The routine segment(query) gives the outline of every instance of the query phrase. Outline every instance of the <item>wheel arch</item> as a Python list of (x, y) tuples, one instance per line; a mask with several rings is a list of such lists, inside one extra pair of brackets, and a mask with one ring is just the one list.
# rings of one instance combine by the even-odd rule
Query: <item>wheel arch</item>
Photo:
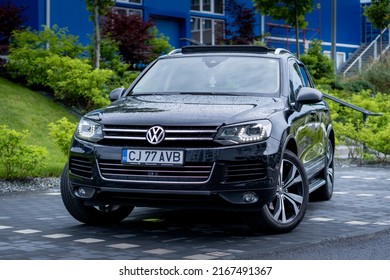
[(291, 135), (287, 137), (285, 143), (283, 150), (283, 154), (286, 150), (292, 151), (291, 152), (298, 156), (298, 147), (296, 141), (293, 136), (292, 137)]
[(335, 144), (336, 140), (335, 139), (335, 135), (334, 130), (332, 125), (329, 125), (327, 131), (327, 133), (328, 137), (332, 144), (333, 148), (333, 153), (335, 150)]

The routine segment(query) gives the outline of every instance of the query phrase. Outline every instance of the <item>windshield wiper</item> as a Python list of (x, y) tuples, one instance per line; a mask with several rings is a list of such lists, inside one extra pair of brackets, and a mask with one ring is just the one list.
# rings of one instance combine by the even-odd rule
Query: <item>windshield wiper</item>
[(230, 95), (237, 96), (238, 94), (231, 93), (219, 92), (181, 92), (180, 95), (216, 95), (220, 96), (227, 95), (232, 96)]
[(210, 92), (180, 92), (180, 95), (212, 95), (212, 93)]

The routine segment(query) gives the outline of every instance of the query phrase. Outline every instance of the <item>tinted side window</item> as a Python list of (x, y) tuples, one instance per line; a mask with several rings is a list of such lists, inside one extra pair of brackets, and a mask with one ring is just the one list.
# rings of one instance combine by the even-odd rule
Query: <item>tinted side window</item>
[(299, 66), (302, 79), (303, 79), (304, 85), (306, 87), (310, 87), (312, 86), (310, 80), (309, 76), (305, 67), (301, 64)]
[(301, 88), (305, 86), (304, 80), (302, 77), (300, 69), (298, 65), (295, 61), (291, 60), (289, 62), (289, 73), (290, 93), (290, 100), (291, 102), (295, 102), (297, 93), (300, 89)]

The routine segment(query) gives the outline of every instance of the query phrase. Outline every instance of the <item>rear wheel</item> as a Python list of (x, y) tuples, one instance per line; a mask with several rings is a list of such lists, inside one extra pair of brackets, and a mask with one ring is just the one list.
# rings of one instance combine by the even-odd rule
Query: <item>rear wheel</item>
[(291, 231), (300, 224), (305, 214), (308, 203), (308, 182), (306, 174), (302, 164), (299, 160), (296, 155), (289, 151), (285, 151), (280, 168), (277, 185), (277, 191), (273, 200), (269, 203), (263, 206), (260, 212), (251, 213), (248, 218), (249, 225), (254, 229), (267, 233), (277, 234), (282, 233), (286, 233)]
[(334, 185), (334, 152), (333, 145), (330, 139), (328, 139), (326, 157), (326, 163), (325, 167), (322, 172), (321, 177), (321, 178), (325, 180), (325, 185), (315, 191), (311, 194), (311, 198), (314, 200), (320, 201), (324, 201), (328, 200), (332, 197), (333, 193)]
[(62, 199), (65, 207), (72, 216), (77, 220), (81, 222), (86, 224), (97, 225), (105, 225), (118, 223), (127, 217), (132, 211), (135, 208), (131, 206), (114, 205), (94, 206), (89, 206), (85, 205), (81, 199), (76, 198), (72, 196), (70, 188), (70, 184), (68, 176), (68, 166), (66, 165), (63, 171), (61, 178), (60, 187)]

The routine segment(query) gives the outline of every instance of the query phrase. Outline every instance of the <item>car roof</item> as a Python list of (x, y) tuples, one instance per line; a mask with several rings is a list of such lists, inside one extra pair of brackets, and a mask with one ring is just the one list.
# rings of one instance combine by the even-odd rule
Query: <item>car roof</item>
[(247, 45), (192, 45), (190, 46), (185, 46), (180, 49), (176, 49), (172, 51), (169, 55), (176, 55), (180, 54), (185, 55), (190, 55), (199, 54), (197, 55), (206, 54), (248, 54), (267, 55), (280, 56), (278, 57), (285, 56), (295, 56), (291, 52), (285, 49), (281, 48), (274, 49), (263, 46)]

